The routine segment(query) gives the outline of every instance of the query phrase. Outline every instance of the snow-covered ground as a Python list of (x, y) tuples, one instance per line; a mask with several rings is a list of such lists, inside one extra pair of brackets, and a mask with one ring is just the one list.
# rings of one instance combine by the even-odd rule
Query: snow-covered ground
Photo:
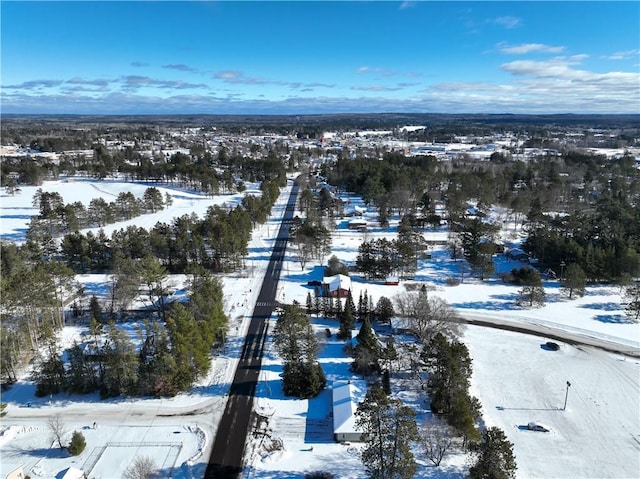
[[(514, 444), (519, 478), (557, 477), (636, 478), (640, 469), (640, 361), (633, 357), (608, 353), (589, 346), (574, 346), (561, 342), (559, 352), (542, 348), (546, 338), (467, 325), (463, 334), (474, 362), (472, 393), (481, 400), (484, 424), (500, 426)], [(21, 463), (32, 477), (57, 478), (68, 466), (90, 469), (90, 477), (118, 479), (135, 455), (148, 455), (163, 469), (163, 477), (183, 478), (202, 478), (216, 426), (242, 345), (242, 337), (268, 261), (279, 217), (289, 192), (284, 190), (269, 222), (255, 230), (249, 249), (248, 272), (224, 278), (225, 305), (230, 321), (227, 347), (216, 357), (210, 375), (189, 393), (169, 399), (126, 399), (101, 401), (95, 396), (59, 396), (35, 399), (32, 385), (23, 380), (2, 395), (9, 404), (0, 437), (0, 477)], [(515, 307), (516, 288), (492, 279), (483, 283), (465, 278), (460, 286), (446, 286), (446, 277), (459, 277), (461, 263), (452, 261), (442, 247), (434, 247), (430, 260), (421, 260), (414, 282), (427, 283), (431, 294), (443, 297), (463, 314), (530, 325), (547, 326), (561, 332), (606, 339), (636, 352), (640, 346), (640, 326), (626, 321), (618, 288), (605, 286), (588, 287), (586, 297), (570, 301), (561, 295), (557, 282), (544, 283), (548, 297), (545, 307), (531, 310)], [(338, 445), (331, 440), (331, 392), (329, 388), (312, 400), (294, 400), (283, 397), (279, 375), (283, 370), (268, 341), (256, 402), (257, 411), (269, 418), (270, 437), (284, 446), (265, 453), (265, 437), (253, 437), (248, 447), (249, 465), (245, 478), (299, 478), (303, 472), (326, 470), (341, 478), (358, 479), (367, 477), (358, 455), (358, 445)], [(169, 209), (136, 221), (137, 226), (150, 225), (193, 211), (202, 215), (210, 204), (239, 202), (240, 195), (211, 198), (169, 189), (175, 204)], [(322, 344), (320, 359), (328, 380), (353, 378), (340, 341), (324, 338), (325, 327), (337, 332), (337, 321), (313, 318)], [(322, 279), (318, 265), (302, 269), (289, 249), (279, 289), (283, 299), (305, 303), (310, 279)], [(30, 207), (32, 194), (25, 188), (19, 198), (2, 196), (1, 237), (19, 239), (34, 209)], [(116, 195), (125, 188), (139, 188), (138, 197), (147, 186), (109, 181), (44, 184), (45, 191), (60, 191), (66, 202), (90, 200), (92, 190)], [(52, 445), (47, 425), (49, 416), (61, 414), (68, 439), (74, 430), (82, 430), (88, 442), (84, 453), (73, 459)], [(358, 233), (348, 231), (343, 221), (334, 235), (332, 254), (347, 262), (355, 260), (358, 244), (365, 239), (393, 234), (394, 228)], [(463, 478), (467, 456), (454, 454), (435, 469), (419, 454), (419, 478)], [(375, 300), (400, 294), (410, 282), (391, 287), (354, 277), (352, 285), (355, 300), (363, 290)], [(393, 383), (397, 395), (416, 408), (421, 419), (429, 416), (423, 391), (397, 378)], [(551, 433), (530, 432), (523, 427), (532, 420), (550, 425)], [(93, 275), (82, 280), (100, 292), (107, 278)], [(446, 239), (446, 230), (427, 232), (428, 239)], [(496, 259), (497, 270), (509, 269), (515, 264)], [(568, 381), (570, 385), (566, 410), (562, 410)], [(81, 331), (68, 328), (68, 337)]]

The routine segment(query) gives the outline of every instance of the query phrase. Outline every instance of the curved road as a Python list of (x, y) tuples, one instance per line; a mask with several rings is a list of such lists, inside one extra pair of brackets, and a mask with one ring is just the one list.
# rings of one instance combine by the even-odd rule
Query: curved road
[(296, 202), (298, 194), (298, 186), (294, 184), (285, 211), (270, 260), (249, 326), (242, 352), (230, 390), (225, 410), (219, 424), (205, 476), (205, 479), (236, 479), (242, 473), (245, 444), (249, 432), (255, 391), (260, 373), (263, 349), (270, 318), (276, 305), (277, 288)]
[(541, 324), (534, 321), (529, 322), (521, 321), (511, 321), (497, 317), (465, 314), (458, 310), (458, 315), (461, 323), (481, 326), (533, 335), (564, 342), (574, 345), (583, 345), (593, 347), (610, 352), (622, 354), (634, 358), (640, 358), (640, 348), (629, 343), (627, 344), (615, 340), (616, 338), (609, 340), (603, 337), (592, 336), (588, 334), (588, 331), (578, 332), (554, 327), (551, 325)]

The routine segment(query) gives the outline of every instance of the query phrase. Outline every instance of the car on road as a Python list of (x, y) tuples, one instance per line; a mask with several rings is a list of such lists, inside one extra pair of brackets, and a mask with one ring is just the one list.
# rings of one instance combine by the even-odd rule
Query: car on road
[(546, 348), (552, 351), (557, 351), (561, 348), (560, 347), (557, 343), (549, 341), (545, 343)]
[(550, 428), (547, 426), (541, 423), (537, 422), (529, 422), (527, 426), (528, 429), (532, 431), (545, 432), (550, 432)]

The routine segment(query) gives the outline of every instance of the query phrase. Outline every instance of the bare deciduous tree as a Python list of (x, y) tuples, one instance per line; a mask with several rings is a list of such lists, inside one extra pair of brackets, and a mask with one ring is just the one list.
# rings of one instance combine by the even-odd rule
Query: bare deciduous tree
[(419, 438), (419, 442), (426, 457), (437, 467), (438, 467), (454, 445), (454, 433), (452, 428), (439, 419), (435, 418), (421, 429), (427, 432)]
[(426, 290), (416, 292), (406, 292), (394, 297), (395, 308), (398, 316), (406, 318), (411, 328), (423, 344), (427, 344), (437, 333), (441, 333), (452, 340), (460, 334), (461, 325), (458, 320), (455, 312), (446, 301), (438, 297), (429, 298)]
[(48, 425), (51, 436), (52, 441), (57, 442), (60, 448), (63, 449), (62, 438), (64, 430), (64, 425), (61, 416), (58, 414), (48, 419)]
[(154, 461), (150, 457), (144, 456), (136, 456), (130, 466), (124, 471), (124, 479), (152, 479), (157, 477), (156, 472), (157, 467)]

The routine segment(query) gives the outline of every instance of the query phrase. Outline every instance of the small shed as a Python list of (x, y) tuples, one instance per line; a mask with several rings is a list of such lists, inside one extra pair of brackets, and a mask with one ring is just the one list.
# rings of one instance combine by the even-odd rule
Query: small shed
[(385, 279), (385, 285), (399, 285), (400, 280), (398, 276), (387, 276)]
[(334, 381), (332, 386), (333, 392), (333, 418), (334, 440), (338, 442), (360, 442), (364, 439), (361, 430), (356, 427), (355, 415), (358, 405), (364, 398), (366, 394), (366, 381), (362, 380)]

